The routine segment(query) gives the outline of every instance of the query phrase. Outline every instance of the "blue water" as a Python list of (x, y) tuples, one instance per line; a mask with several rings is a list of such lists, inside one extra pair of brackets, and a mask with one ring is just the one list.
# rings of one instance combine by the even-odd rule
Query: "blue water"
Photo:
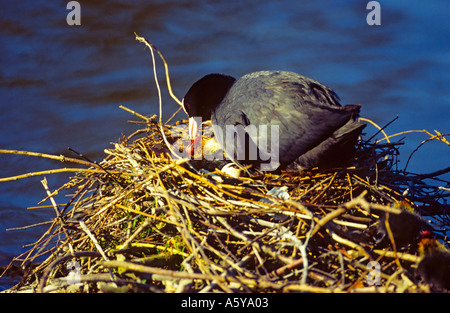
[[(60, 154), (69, 146), (95, 160), (104, 158), (103, 150), (123, 134), (129, 134), (139, 127), (126, 122), (134, 117), (117, 107), (123, 105), (145, 115), (157, 113), (157, 93), (154, 85), (150, 52), (134, 38), (134, 32), (153, 42), (163, 53), (169, 64), (174, 93), (181, 98), (194, 81), (207, 73), (220, 72), (238, 77), (249, 72), (266, 69), (290, 70), (311, 77), (333, 88), (340, 95), (343, 104), (358, 103), (363, 105), (362, 114), (382, 126), (398, 115), (399, 119), (385, 130), (390, 134), (413, 129), (450, 133), (449, 121), (450, 109), (450, 2), (446, 0), (418, 1), (381, 1), (381, 26), (369, 26), (366, 21), (368, 1), (182, 1), (81, 1), (81, 26), (70, 26), (66, 23), (67, 1), (0, 1), (0, 148)], [(0, 264), (7, 264), (12, 257), (26, 250), (21, 246), (37, 239), (44, 228), (7, 233), (5, 229), (47, 220), (55, 215), (53, 210), (25, 210), (46, 196), (38, 177), (0, 184)], [(430, 142), (416, 152), (408, 167), (411, 172), (427, 173), (449, 166), (449, 147), (439, 142)], [(57, 168), (67, 165), (26, 156), (0, 155), (0, 178), (34, 171)], [(401, 168), (411, 153), (428, 135), (418, 133), (407, 136), (406, 144), (401, 147)], [(51, 190), (57, 188), (68, 179), (68, 175), (47, 176)], [(164, 91), (164, 116), (168, 118), (177, 106)], [(159, 61), (159, 75), (164, 84), (163, 67)], [(373, 134), (376, 130), (369, 126), (366, 133)]]

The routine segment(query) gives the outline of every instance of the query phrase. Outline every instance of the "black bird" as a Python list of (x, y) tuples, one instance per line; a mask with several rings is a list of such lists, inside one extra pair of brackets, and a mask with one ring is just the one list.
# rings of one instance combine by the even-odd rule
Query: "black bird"
[(424, 281), (436, 288), (442, 288), (450, 291), (450, 251), (433, 237), (432, 233), (428, 231), (425, 231), (421, 234), (422, 238), (419, 244), (419, 250), (420, 260), (417, 267), (417, 271)]
[(376, 209), (372, 210), (380, 215), (380, 221), (375, 225), (381, 237), (377, 242), (378, 247), (385, 247), (391, 243), (386, 223), (387, 222), (397, 249), (400, 249), (409, 245), (414, 246), (420, 241), (422, 232), (427, 231), (432, 231), (433, 227), (419, 214), (415, 210), (407, 201), (401, 201), (394, 204), (393, 209), (400, 209), (400, 214), (381, 212), (378, 213)]
[(293, 72), (279, 71), (260, 71), (245, 75), (237, 80), (233, 77), (221, 74), (209, 74), (194, 83), (183, 99), (183, 106), (189, 117), (189, 130), (191, 139), (196, 139), (198, 130), (198, 118), (212, 121), (215, 135), (228, 157), (242, 163), (258, 163), (263, 170), (274, 170), (280, 166), (285, 167), (294, 162), (303, 170), (318, 166), (323, 168), (343, 166), (354, 155), (356, 141), (362, 130), (366, 125), (357, 121), (361, 105), (340, 105), (339, 98), (334, 91), (318, 82)]

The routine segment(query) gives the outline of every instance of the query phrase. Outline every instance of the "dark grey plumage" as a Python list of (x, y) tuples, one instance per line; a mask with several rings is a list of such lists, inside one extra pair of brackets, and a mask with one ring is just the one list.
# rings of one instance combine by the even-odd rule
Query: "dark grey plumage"
[[(226, 125), (258, 126), (263, 125), (268, 130), (267, 135), (258, 131), (256, 134), (249, 134), (250, 140), (260, 148), (259, 143), (267, 141), (270, 153), (275, 143), (271, 141), (271, 126), (278, 125), (279, 135), (276, 139), (279, 147), (279, 162), (284, 166), (293, 163), (303, 168), (310, 168), (316, 166), (326, 167), (343, 165), (345, 161), (354, 150), (356, 140), (365, 125), (355, 120), (360, 110), (360, 105), (353, 105), (341, 106), (337, 95), (329, 88), (316, 81), (295, 73), (282, 71), (261, 71), (248, 74), (236, 81), (229, 76), (214, 74), (207, 75), (193, 85), (184, 98), (185, 108), (189, 116), (201, 116), (205, 119), (211, 118), (217, 136), (217, 131), (220, 127), (222, 135), (226, 133)], [(245, 159), (243, 163), (254, 161)], [(265, 161), (258, 159), (256, 163)], [(214, 90), (220, 91), (215, 94)]]
[(407, 204), (402, 202), (395, 205), (394, 208), (400, 208), (401, 212), (398, 214), (382, 212), (375, 209), (372, 209), (375, 213), (381, 216), (379, 221), (376, 225), (378, 232), (381, 236), (377, 243), (377, 247), (385, 247), (391, 243), (386, 225), (386, 221), (387, 221), (397, 249), (411, 245), (416, 245), (420, 238), (421, 233), (426, 230), (430, 231), (433, 230), (432, 226), (422, 216), (417, 213)]

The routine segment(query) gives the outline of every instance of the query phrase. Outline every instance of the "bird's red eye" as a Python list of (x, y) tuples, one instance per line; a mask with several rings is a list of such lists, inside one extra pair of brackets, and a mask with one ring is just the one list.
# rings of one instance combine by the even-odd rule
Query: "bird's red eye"
[(184, 109), (185, 110), (190, 109), (190, 106), (187, 102), (186, 104), (184, 97), (182, 100), (182, 105)]
[(182, 107), (185, 112), (187, 113), (187, 110), (190, 109), (190, 106), (187, 102), (186, 104), (184, 97), (181, 102)]

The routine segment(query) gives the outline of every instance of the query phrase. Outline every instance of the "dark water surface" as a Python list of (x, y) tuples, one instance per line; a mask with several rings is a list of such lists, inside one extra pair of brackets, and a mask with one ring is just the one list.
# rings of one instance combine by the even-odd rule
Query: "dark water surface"
[[(0, 149), (14, 149), (56, 154), (65, 153), (68, 146), (99, 162), (104, 157), (103, 150), (123, 134), (129, 134), (138, 127), (127, 122), (133, 116), (117, 107), (123, 105), (145, 115), (157, 113), (157, 93), (154, 85), (150, 52), (134, 39), (134, 32), (153, 42), (163, 53), (169, 64), (175, 94), (181, 98), (194, 81), (207, 73), (220, 72), (239, 77), (249, 72), (268, 69), (290, 70), (311, 77), (333, 88), (340, 95), (343, 104), (358, 103), (363, 105), (362, 115), (383, 126), (398, 115), (399, 119), (386, 130), (390, 134), (405, 130), (424, 129), (449, 133), (450, 97), (450, 4), (449, 0), (413, 1), (381, 1), (381, 26), (370, 26), (366, 23), (367, 1), (183, 1), (81, 1), (81, 26), (69, 26), (66, 21), (68, 1), (2, 1), (0, 13)], [(27, 210), (47, 195), (40, 182), (42, 176), (0, 184), (0, 265), (7, 264), (12, 257), (25, 250), (22, 246), (37, 239), (45, 227), (27, 231), (5, 232), (7, 228), (22, 226), (46, 220), (54, 216), (53, 210)], [(427, 173), (449, 166), (449, 146), (432, 141), (417, 151), (407, 169), (412, 172)], [(36, 158), (0, 154), (0, 178), (34, 171), (59, 168), (61, 163)], [(427, 136), (423, 134), (411, 134), (401, 149), (401, 169), (410, 154)], [(64, 183), (70, 175), (49, 175), (47, 179), (52, 190)], [(165, 94), (164, 101), (164, 117), (169, 117), (178, 106)], [(164, 85), (163, 67), (159, 60), (160, 83)], [(375, 129), (369, 126), (365, 131), (373, 135)]]

